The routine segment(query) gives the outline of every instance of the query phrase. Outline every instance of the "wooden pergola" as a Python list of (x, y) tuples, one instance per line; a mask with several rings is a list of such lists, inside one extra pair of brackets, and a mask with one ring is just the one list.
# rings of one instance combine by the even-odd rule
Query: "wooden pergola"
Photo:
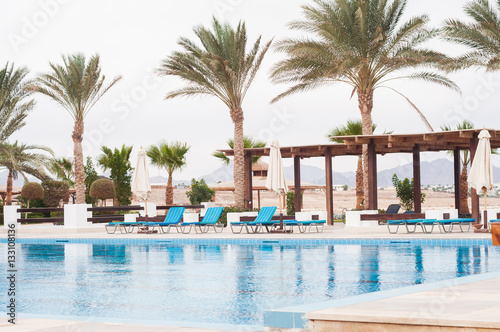
[[(343, 140), (344, 144), (326, 144), (286, 147), (280, 147), (282, 158), (294, 158), (294, 187), (296, 192), (300, 192), (300, 160), (305, 158), (320, 157), (325, 157), (326, 201), (328, 224), (333, 224), (333, 179), (332, 158), (346, 155), (356, 156), (361, 155), (363, 144), (368, 146), (368, 180), (369, 210), (378, 210), (377, 191), (377, 164), (376, 159), (377, 155), (383, 155), (393, 153), (411, 153), (413, 157), (414, 194), (415, 200), (414, 209), (416, 213), (421, 213), (421, 199), (420, 152), (426, 152), (453, 151), (454, 161), (455, 208), (460, 209), (460, 174), (461, 170), (460, 159), (460, 151), (469, 149), (473, 161), (478, 141), (479, 129), (413, 134), (399, 134), (364, 136), (344, 136), (335, 138)], [(245, 206), (253, 209), (252, 194), (252, 156), (269, 156), (270, 147), (244, 149), (245, 161)], [(479, 197), (475, 189), (471, 189), (472, 207), (472, 217), (479, 221)], [(500, 130), (487, 129), (491, 136), (490, 142), (492, 149), (500, 148)], [(295, 201), (296, 211), (300, 211), (301, 201), (301, 195), (295, 195)], [(235, 151), (231, 150), (219, 150), (227, 156), (233, 156)]]

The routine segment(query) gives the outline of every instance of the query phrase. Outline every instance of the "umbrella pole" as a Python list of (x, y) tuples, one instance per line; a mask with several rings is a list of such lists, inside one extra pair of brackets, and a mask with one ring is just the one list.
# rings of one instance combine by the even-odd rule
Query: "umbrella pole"
[(485, 186), (484, 189), (484, 212), (483, 216), (484, 220), (483, 219), (484, 228), (486, 229), (488, 228), (487, 223), (487, 190)]
[(283, 230), (283, 216), (282, 205), (282, 201), (281, 194), (279, 195), (280, 215), (280, 229)]
[(145, 222), (148, 222), (148, 209), (147, 198), (145, 201)]

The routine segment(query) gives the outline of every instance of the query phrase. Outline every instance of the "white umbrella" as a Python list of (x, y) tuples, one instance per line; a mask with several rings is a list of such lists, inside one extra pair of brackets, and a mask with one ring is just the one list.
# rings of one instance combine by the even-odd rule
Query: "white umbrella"
[(141, 147), (140, 151), (138, 153), (137, 162), (134, 174), (132, 186), (132, 191), (138, 199), (145, 201), (145, 214), (146, 220), (148, 216), (147, 205), (147, 201), (151, 194), (151, 189), (149, 173), (147, 164), (146, 153)]
[[(284, 168), (278, 141), (274, 141), (271, 145), (270, 150), (270, 157), (269, 164), (268, 173), (266, 181), (266, 187), (270, 190), (277, 193), (279, 197), (280, 213), (281, 215), (282, 211), (282, 196), (288, 192), (288, 187), (286, 183)], [(281, 225), (281, 219), (280, 222)]]
[[(485, 212), (487, 207), (487, 191), (492, 189), (493, 180), (492, 175), (491, 151), (490, 138), (491, 136), (487, 130), (483, 129), (478, 136), (479, 140), (473, 162), (472, 163), (468, 180), (468, 181), (473, 189), (480, 190), (484, 189), (484, 206)], [(486, 219), (484, 223), (486, 227)]]

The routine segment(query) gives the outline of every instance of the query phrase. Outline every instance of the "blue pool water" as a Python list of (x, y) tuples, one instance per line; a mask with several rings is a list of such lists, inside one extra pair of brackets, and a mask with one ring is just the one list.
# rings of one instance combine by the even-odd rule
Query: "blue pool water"
[[(74, 316), (116, 321), (135, 319), (153, 324), (170, 321), (257, 326), (263, 326), (263, 314), (265, 310), (341, 298), (360, 294), (500, 270), (500, 250), (487, 246), (421, 246), (408, 244), (358, 245), (291, 245), (183, 244), (119, 245), (70, 243), (50, 244), (18, 244), (17, 271), (17, 299), (19, 316), (31, 314), (42, 316)], [(1, 282), (1, 307), (5, 308), (6, 283)], [(6, 255), (1, 255), (0, 264), (6, 267)], [(6, 252), (6, 243), (0, 243), (1, 252)]]

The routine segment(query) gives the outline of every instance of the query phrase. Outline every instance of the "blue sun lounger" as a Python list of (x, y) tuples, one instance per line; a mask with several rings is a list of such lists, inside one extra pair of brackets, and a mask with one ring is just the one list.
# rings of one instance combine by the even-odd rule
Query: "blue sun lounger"
[[(441, 227), (440, 229), (441, 233), (451, 233), (453, 230), (454, 226), (459, 226), (461, 232), (466, 232), (470, 231), (472, 223), (474, 223), (476, 219), (472, 218), (457, 218), (455, 219), (454, 219), (437, 220), (437, 222)], [(463, 226), (467, 224), (468, 226), (466, 230), (465, 231)]]
[[(400, 226), (405, 226), (407, 233), (413, 233), (417, 230), (417, 226), (421, 226), (423, 233), (432, 233), (434, 226), (438, 224), (438, 220), (434, 219), (411, 219), (407, 220), (387, 220), (387, 226), (390, 234), (397, 234)], [(391, 226), (396, 226), (395, 231), (391, 230)], [(427, 227), (431, 226), (430, 231)]]
[(167, 214), (163, 222), (157, 223), (159, 222), (144, 222), (142, 226), (150, 227), (152, 232), (157, 226), (161, 233), (165, 234), (169, 232), (172, 227), (176, 228), (177, 232), (179, 232), (178, 228), (185, 210), (185, 207), (173, 207), (169, 209)]
[[(254, 221), (249, 221), (231, 222), (231, 229), (234, 234), (240, 234), (244, 227), (247, 233), (256, 233), (263, 229), (265, 226), (268, 231), (268, 227), (273, 227), (277, 224), (279, 224), (279, 221), (273, 221), (271, 220), (277, 208), (274, 206), (272, 207), (262, 207)], [(239, 227), (239, 229), (235, 231), (235, 227)]]
[(285, 220), (283, 223), (285, 231), (287, 230), (287, 227), (289, 227), (289, 230), (293, 231), (293, 227), (298, 227), (300, 233), (310, 232), (313, 225), (318, 233), (323, 232), (325, 224), (326, 224), (326, 220), (311, 220), (305, 221), (289, 220)]
[[(223, 211), (223, 207), (212, 207), (208, 208), (201, 222), (186, 222), (179, 225), (179, 226), (184, 234), (189, 234), (194, 225), (196, 233), (207, 233), (211, 226), (217, 234), (218, 233), (222, 232), (224, 228), (224, 224), (218, 222)], [(217, 230), (220, 229), (220, 231)]]
[(133, 231), (133, 227), (138, 226), (140, 226), (144, 223), (140, 222), (111, 222), (107, 224), (106, 223), (105, 228), (107, 233), (109, 234), (113, 234), (115, 233), (117, 229), (119, 229), (121, 233), (129, 233)]

